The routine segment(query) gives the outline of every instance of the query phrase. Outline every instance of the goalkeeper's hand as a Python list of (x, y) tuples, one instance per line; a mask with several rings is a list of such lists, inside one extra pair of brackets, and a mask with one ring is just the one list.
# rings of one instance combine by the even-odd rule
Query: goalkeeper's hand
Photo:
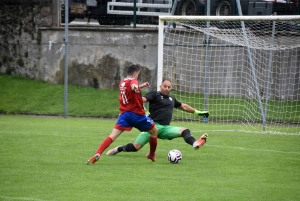
[(195, 110), (194, 114), (198, 114), (196, 115), (202, 116), (208, 118), (209, 116), (209, 112), (207, 111), (201, 111)]

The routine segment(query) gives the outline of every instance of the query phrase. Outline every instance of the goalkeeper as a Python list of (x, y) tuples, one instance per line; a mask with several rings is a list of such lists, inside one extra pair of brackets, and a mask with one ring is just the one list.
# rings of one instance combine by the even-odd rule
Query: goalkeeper
[[(169, 95), (172, 86), (170, 80), (166, 79), (160, 84), (160, 91), (154, 91), (149, 93), (142, 97), (143, 102), (149, 102), (149, 109), (150, 113), (149, 117), (153, 119), (158, 129), (158, 139), (164, 139), (171, 140), (175, 138), (182, 137), (185, 142), (190, 145), (196, 150), (203, 146), (208, 138), (208, 134), (203, 134), (197, 141), (193, 136), (188, 128), (171, 126), (170, 123), (172, 118), (173, 108), (177, 108), (189, 113), (193, 113), (200, 116), (209, 117), (209, 111), (199, 111), (184, 103), (179, 102), (173, 97)], [(147, 132), (141, 132), (138, 136), (134, 143), (130, 143), (123, 146), (119, 146), (112, 149), (108, 151), (106, 155), (110, 155), (111, 156), (123, 151), (126, 152), (135, 152), (139, 150), (146, 144), (149, 142), (150, 134)], [(156, 157), (149, 158), (147, 153), (146, 157), (154, 161), (156, 160)]]

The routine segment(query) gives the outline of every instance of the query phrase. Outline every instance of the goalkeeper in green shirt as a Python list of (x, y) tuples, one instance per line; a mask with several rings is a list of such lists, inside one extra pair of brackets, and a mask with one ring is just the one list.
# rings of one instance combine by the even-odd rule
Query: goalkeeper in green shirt
[[(194, 149), (198, 149), (205, 144), (208, 137), (207, 133), (203, 134), (197, 141), (193, 136), (188, 128), (172, 126), (170, 124), (172, 118), (173, 108), (177, 108), (189, 113), (193, 113), (200, 116), (206, 117), (210, 116), (208, 111), (199, 111), (184, 103), (179, 102), (173, 97), (169, 95), (172, 86), (170, 80), (166, 79), (160, 84), (160, 91), (154, 91), (149, 93), (142, 97), (143, 102), (149, 102), (149, 108), (150, 116), (154, 121), (158, 129), (158, 139), (164, 139), (171, 140), (175, 138), (182, 137), (187, 144), (191, 145)], [(116, 147), (108, 151), (106, 155), (110, 155), (111, 156), (119, 153), (123, 151), (126, 152), (135, 152), (139, 150), (146, 144), (149, 142), (150, 134), (147, 132), (141, 132), (138, 136), (134, 143), (129, 143), (125, 145)], [(148, 154), (145, 156), (155, 162), (157, 158)]]

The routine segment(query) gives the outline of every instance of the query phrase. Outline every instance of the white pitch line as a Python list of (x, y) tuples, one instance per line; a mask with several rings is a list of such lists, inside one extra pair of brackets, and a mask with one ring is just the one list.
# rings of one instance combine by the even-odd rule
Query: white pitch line
[(192, 132), (196, 132), (203, 133), (208, 132), (206, 133), (213, 132), (238, 132), (250, 134), (259, 134), (268, 135), (266, 134), (275, 135), (285, 135), (296, 136), (300, 136), (300, 133), (299, 132), (295, 133), (278, 132), (270, 131), (270, 132), (254, 131), (235, 130), (192, 130)]
[(300, 153), (300, 152), (290, 152), (275, 150), (258, 149), (255, 149), (240, 147), (225, 146), (219, 145), (215, 145), (205, 144), (205, 146), (209, 146), (213, 147), (224, 148), (236, 149), (245, 150), (255, 151), (268, 152), (280, 153), (287, 154), (295, 154), (299, 155)]
[(18, 132), (4, 131), (0, 131), (0, 134), (9, 134), (24, 135), (32, 135), (47, 136), (54, 136), (58, 137), (71, 138), (80, 138), (78, 137), (83, 138), (83, 137), (86, 138), (93, 138), (92, 136), (86, 135), (78, 136), (80, 135), (68, 136), (67, 136), (63, 134), (48, 134), (36, 133), (22, 132)]
[[(217, 145), (205, 144), (205, 146), (209, 146), (213, 147), (222, 148), (237, 149), (244, 150), (268, 152), (278, 153), (289, 154), (295, 154), (300, 155), (300, 152), (288, 152), (276, 150), (272, 150), (258, 149), (253, 149), (241, 147), (235, 147), (229, 146)], [(1, 133), (8, 134), (31, 134), (47, 136), (68, 137), (66, 138), (76, 138), (80, 137), (80, 138), (84, 137), (89, 138), (94, 138), (91, 136), (86, 136), (88, 135), (80, 136), (66, 136), (58, 134), (49, 134), (31, 133), (10, 132), (6, 132), (0, 131), (0, 135)], [(187, 143), (181, 142), (174, 142), (177, 143), (181, 144), (185, 144)], [(195, 132), (199, 132), (197, 131), (192, 131)], [(200, 131), (203, 132), (207, 132), (205, 131)], [(1, 199), (1, 195), (0, 197)]]
[(22, 197), (24, 198), (20, 197), (15, 197), (1, 196), (0, 194), (0, 198), (1, 198), (9, 200), (22, 200), (37, 201), (47, 201), (45, 200), (31, 198), (30, 198)]
[[(273, 150), (260, 149), (256, 149), (240, 147), (228, 146), (218, 145), (214, 145), (206, 143), (204, 146), (206, 147), (207, 146), (219, 148), (235, 149), (244, 150), (252, 151), (269, 152), (277, 153), (288, 154), (293, 154), (300, 155), (300, 152), (291, 152), (287, 151)], [(180, 142), (174, 142), (172, 143), (182, 144), (186, 144), (186, 143), (182, 141)]]

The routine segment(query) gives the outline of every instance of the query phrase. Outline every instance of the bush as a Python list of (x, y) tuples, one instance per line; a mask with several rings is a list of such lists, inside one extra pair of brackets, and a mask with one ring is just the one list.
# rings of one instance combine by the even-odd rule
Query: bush
[(6, 70), (6, 74), (8, 75), (12, 75), (15, 70), (16, 69), (12, 67), (8, 67)]
[(22, 67), (24, 66), (24, 62), (22, 58), (19, 58), (17, 61), (18, 65)]
[(5, 63), (8, 61), (8, 57), (6, 56), (2, 56), (2, 60), (4, 64)]

